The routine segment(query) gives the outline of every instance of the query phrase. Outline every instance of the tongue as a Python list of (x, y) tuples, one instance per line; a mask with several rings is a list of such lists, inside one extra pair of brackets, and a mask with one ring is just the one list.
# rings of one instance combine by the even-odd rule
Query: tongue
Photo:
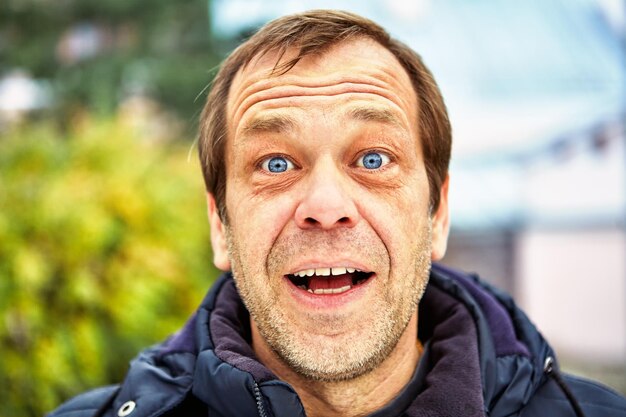
[(309, 289), (314, 291), (320, 289), (334, 289), (352, 285), (352, 276), (349, 274), (342, 274), (342, 275), (323, 277), (314, 276), (310, 277), (309, 282)]

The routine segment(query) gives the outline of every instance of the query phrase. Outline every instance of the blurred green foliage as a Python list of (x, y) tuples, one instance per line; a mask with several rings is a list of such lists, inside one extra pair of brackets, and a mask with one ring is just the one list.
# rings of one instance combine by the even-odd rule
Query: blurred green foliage
[(26, 71), (34, 78), (48, 81), (54, 100), (54, 110), (63, 118), (78, 108), (88, 107), (90, 111), (103, 115), (113, 114), (118, 103), (126, 97), (137, 93), (146, 94), (186, 120), (196, 120), (204, 101), (196, 98), (211, 79), (211, 71), (219, 62), (209, 31), (208, 0), (53, 0), (2, 0), (0, 4), (0, 74), (18, 68)]
[(181, 326), (198, 304), (217, 273), (213, 268), (201, 175), (196, 156), (190, 152), (189, 143), (146, 141), (120, 118), (107, 121), (83, 119), (64, 132), (44, 121), (19, 127), (0, 138), (0, 388), (0, 416), (40, 416), (71, 396), (92, 387), (121, 381), (129, 361), (141, 348), (160, 340)]

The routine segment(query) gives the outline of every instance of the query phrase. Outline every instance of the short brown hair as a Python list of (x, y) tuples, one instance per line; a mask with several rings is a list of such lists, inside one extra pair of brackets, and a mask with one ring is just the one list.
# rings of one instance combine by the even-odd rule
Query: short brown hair
[[(440, 196), (439, 190), (447, 175), (451, 150), (451, 130), (445, 105), (434, 78), (415, 51), (392, 37), (381, 27), (370, 20), (348, 12), (329, 10), (313, 10), (276, 19), (267, 24), (241, 45), (225, 60), (215, 77), (201, 117), (199, 139), (199, 154), (207, 191), (214, 196), (222, 222), (227, 222), (225, 202), (226, 181), (225, 150), (228, 129), (226, 112), (229, 90), (235, 75), (255, 57), (276, 51), (279, 57), (273, 72), (280, 75), (287, 72), (297, 64), (300, 59), (307, 55), (320, 54), (336, 43), (356, 37), (366, 37), (372, 39), (390, 51), (407, 71), (418, 99), (418, 123), (424, 158), (429, 184), (431, 213), (438, 209)], [(296, 57), (284, 62), (280, 62), (286, 51), (294, 47), (300, 51)]]

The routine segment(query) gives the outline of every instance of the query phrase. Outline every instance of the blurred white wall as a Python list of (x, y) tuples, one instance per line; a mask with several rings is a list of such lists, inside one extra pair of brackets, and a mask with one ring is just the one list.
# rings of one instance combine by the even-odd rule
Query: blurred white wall
[(557, 351), (566, 356), (606, 364), (626, 363), (626, 241), (623, 230), (616, 228), (585, 230), (555, 230), (531, 228), (520, 233), (518, 240), (517, 270), (518, 274), (517, 288), (518, 302)]

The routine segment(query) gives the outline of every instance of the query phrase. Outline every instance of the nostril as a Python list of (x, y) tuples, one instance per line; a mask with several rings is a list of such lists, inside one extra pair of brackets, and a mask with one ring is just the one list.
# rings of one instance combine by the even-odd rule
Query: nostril
[[(326, 224), (326, 223), (317, 219), (313, 217), (306, 217), (304, 220), (304, 224), (309, 227), (317, 227), (322, 226), (322, 227), (326, 226), (326, 227), (331, 226), (330, 222), (327, 226)], [(352, 223), (351, 217), (345, 216), (336, 220), (335, 225), (339, 225), (348, 226)]]

